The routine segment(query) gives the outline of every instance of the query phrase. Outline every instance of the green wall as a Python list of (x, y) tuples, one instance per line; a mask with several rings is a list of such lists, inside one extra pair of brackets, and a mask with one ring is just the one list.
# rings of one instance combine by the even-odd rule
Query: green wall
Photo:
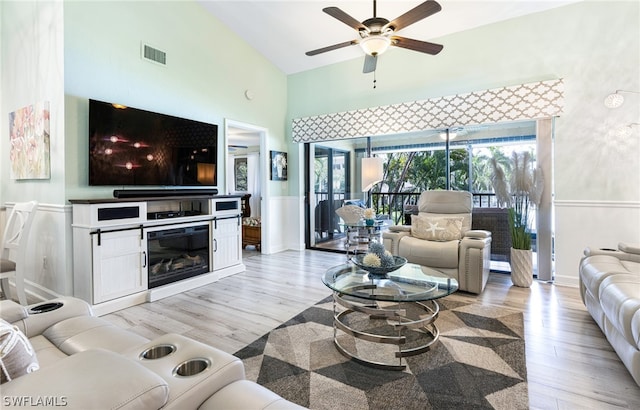
[[(390, 104), (558, 78), (565, 78), (565, 114), (556, 121), (554, 149), (555, 161), (555, 199), (640, 201), (640, 149), (637, 126), (632, 137), (624, 140), (617, 139), (610, 131), (618, 126), (638, 121), (639, 103), (637, 96), (631, 96), (621, 109), (609, 110), (602, 103), (605, 96), (617, 89), (640, 90), (640, 2), (583, 2), (431, 40), (444, 45), (444, 49), (437, 57), (395, 48), (380, 57), (376, 74), (378, 88), (372, 89), (373, 75), (361, 74), (363, 58), (288, 76), (288, 119)], [(299, 180), (292, 188), (302, 186)]]
[[(34, 199), (49, 203), (64, 203), (64, 123), (62, 119), (64, 111), (63, 91), (62, 26), (62, 3), (47, 1), (38, 2), (28, 1), (20, 2), (0, 1), (0, 48), (2, 64), (0, 71), (0, 98), (1, 102), (0, 125), (0, 206), (8, 202), (26, 201)], [(51, 179), (13, 180), (10, 174), (10, 160), (9, 113), (22, 108), (45, 101), (50, 103), (50, 136)]]
[[(286, 76), (208, 13), (196, 2), (64, 2), (65, 113), (67, 157), (77, 159), (66, 163), (66, 180), (67, 198), (86, 197), (109, 197), (113, 188), (88, 187), (87, 166), (88, 98), (116, 102), (135, 107), (197, 120), (219, 124), (220, 136), (224, 135), (224, 118), (260, 126), (269, 130), (268, 146), (278, 149), (285, 148)], [(167, 66), (162, 66), (142, 60), (140, 54), (142, 41), (167, 53)], [(247, 100), (243, 92), (248, 89), (254, 91), (255, 99)], [(218, 181), (222, 184), (225, 168), (222, 163)], [(227, 155), (220, 145), (219, 157), (223, 160)]]
[[(620, 142), (610, 131), (621, 124), (637, 122), (638, 100), (632, 96), (620, 110), (608, 110), (601, 104), (604, 96), (616, 89), (640, 90), (640, 4), (635, 1), (583, 2), (431, 40), (446, 46), (437, 57), (394, 48), (380, 58), (376, 74), (378, 87), (373, 89), (373, 76), (361, 74), (362, 58), (292, 75), (287, 77), (202, 8), (197, 2), (2, 2), (2, 107), (3, 113), (46, 98), (52, 105), (52, 178), (48, 181), (9, 181), (6, 160), (0, 167), (2, 201), (13, 201), (45, 195), (45, 199), (58, 204), (69, 198), (110, 196), (111, 190), (87, 187), (86, 162), (87, 99), (101, 99), (223, 125), (224, 117), (269, 129), (268, 147), (290, 152), (290, 184), (270, 184), (271, 194), (301, 195), (300, 145), (291, 143), (290, 126), (292, 118), (388, 104), (563, 77), (566, 85), (566, 111), (556, 122), (555, 148), (555, 198), (572, 199), (638, 201), (640, 197), (640, 170), (637, 126), (631, 138)], [(164, 68), (140, 59), (140, 44), (144, 41), (167, 52), (168, 64)], [(257, 95), (252, 101), (243, 96), (248, 88)], [(6, 138), (2, 139), (0, 154), (7, 156)], [(0, 122), (3, 126), (0, 135), (6, 136), (6, 114)], [(611, 177), (612, 173), (629, 176), (631, 180)], [(585, 171), (581, 163), (598, 164)]]

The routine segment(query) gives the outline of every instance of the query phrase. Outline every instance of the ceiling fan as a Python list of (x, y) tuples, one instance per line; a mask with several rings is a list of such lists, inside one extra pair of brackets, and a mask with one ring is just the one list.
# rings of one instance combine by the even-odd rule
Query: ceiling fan
[(359, 44), (366, 54), (363, 70), (363, 74), (375, 71), (377, 62), (377, 57), (385, 51), (390, 46), (395, 46), (433, 55), (437, 54), (443, 49), (443, 45), (398, 36), (394, 33), (412, 24), (436, 13), (441, 10), (440, 4), (433, 0), (427, 0), (404, 14), (391, 21), (381, 17), (377, 17), (376, 8), (376, 0), (373, 0), (373, 17), (360, 22), (355, 19), (337, 7), (328, 7), (323, 9), (324, 12), (357, 30), (359, 38), (306, 52), (306, 55), (311, 56), (353, 45)]

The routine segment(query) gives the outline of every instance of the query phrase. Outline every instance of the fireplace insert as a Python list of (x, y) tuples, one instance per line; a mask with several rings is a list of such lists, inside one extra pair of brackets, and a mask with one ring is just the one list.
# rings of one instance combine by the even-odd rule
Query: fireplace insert
[(148, 287), (152, 288), (210, 272), (209, 255), (209, 224), (203, 225), (180, 227), (172, 227), (168, 229), (151, 231), (147, 232), (149, 265), (148, 266)]

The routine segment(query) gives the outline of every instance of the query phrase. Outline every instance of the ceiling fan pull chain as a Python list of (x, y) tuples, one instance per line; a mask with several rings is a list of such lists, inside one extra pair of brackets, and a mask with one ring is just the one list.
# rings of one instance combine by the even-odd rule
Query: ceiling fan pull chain
[(377, 82), (376, 77), (376, 73), (375, 69), (373, 73), (374, 74), (373, 87), (375, 90), (376, 86), (376, 82)]

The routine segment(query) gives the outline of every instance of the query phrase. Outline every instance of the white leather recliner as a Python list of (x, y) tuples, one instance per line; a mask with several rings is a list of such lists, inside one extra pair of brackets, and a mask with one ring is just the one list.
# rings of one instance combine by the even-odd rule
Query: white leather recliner
[(418, 215), (412, 215), (412, 225), (391, 226), (388, 232), (383, 232), (383, 244), (393, 255), (405, 257), (410, 262), (435, 269), (457, 280), (460, 290), (478, 294), (482, 292), (487, 282), (490, 270), (491, 232), (482, 230), (471, 230), (471, 223), (473, 203), (472, 194), (466, 191), (424, 191), (418, 201)]
[(244, 365), (240, 359), (223, 351), (178, 334), (167, 334), (151, 340), (116, 326), (104, 319), (94, 316), (88, 304), (82, 300), (70, 297), (63, 297), (39, 304), (24, 306), (8, 300), (0, 300), (0, 357), (1, 371), (0, 402), (9, 407), (63, 407), (67, 409), (189, 409), (298, 410), (302, 407), (245, 378)]

